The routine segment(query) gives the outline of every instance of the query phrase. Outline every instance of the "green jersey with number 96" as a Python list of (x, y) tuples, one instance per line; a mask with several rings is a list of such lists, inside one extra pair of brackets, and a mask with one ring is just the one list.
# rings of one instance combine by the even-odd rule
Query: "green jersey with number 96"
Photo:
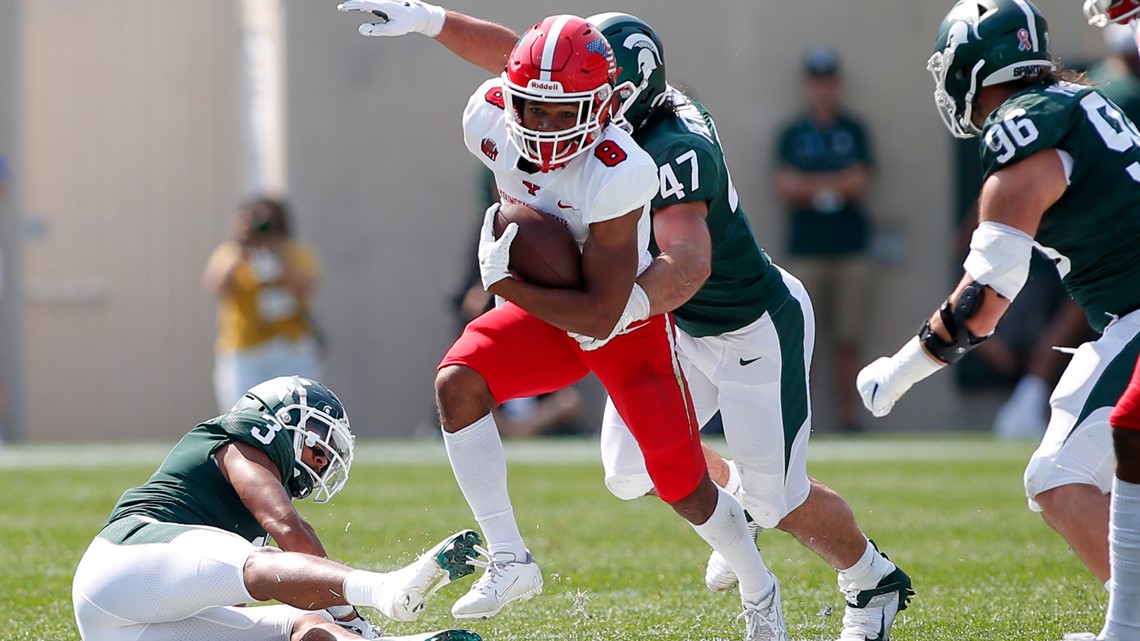
[[(699, 291), (673, 312), (678, 326), (692, 337), (719, 335), (749, 325), (767, 311), (774, 311), (785, 303), (789, 294), (780, 274), (756, 240), (750, 224), (739, 204), (739, 199), (731, 179), (712, 117), (702, 105), (670, 87), (667, 91), (675, 107), (675, 115), (651, 123), (634, 133), (634, 140), (652, 156), (659, 169), (660, 188), (651, 204), (654, 211), (683, 202), (707, 202), (707, 222), (711, 240), (711, 274)], [(654, 238), (650, 247), (654, 255), (660, 251)]]
[(263, 540), (267, 533), (244, 505), (231, 484), (224, 478), (213, 457), (218, 448), (232, 442), (245, 443), (265, 451), (281, 473), (281, 478), (287, 481), (292, 473), (294, 462), (292, 434), (270, 415), (252, 411), (237, 411), (203, 422), (187, 433), (171, 451), (159, 468), (145, 484), (126, 491), (114, 508), (108, 523), (129, 515), (148, 517), (160, 522), (211, 526), (235, 533), (250, 541)]
[(981, 154), (985, 177), (1045, 149), (1057, 149), (1060, 153), (1070, 181), (1065, 193), (1045, 212), (1035, 238), (1039, 249), (1053, 260), (1071, 296), (1084, 310), (1094, 328), (1100, 332), (1111, 318), (1140, 308), (1140, 132), (1110, 101), (1092, 87), (1063, 82), (1052, 84), (1035, 84), (1013, 95), (988, 117), (983, 127)]

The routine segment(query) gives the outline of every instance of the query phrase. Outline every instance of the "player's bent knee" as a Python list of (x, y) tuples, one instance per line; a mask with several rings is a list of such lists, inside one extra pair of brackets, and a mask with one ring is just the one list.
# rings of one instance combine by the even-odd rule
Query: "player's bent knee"
[(460, 365), (450, 365), (439, 370), (436, 375), (435, 384), (436, 399), (445, 428), (459, 429), (481, 418), (495, 406), (495, 400), (483, 376), (472, 368)]
[(266, 584), (275, 585), (279, 582), (275, 579), (278, 574), (274, 566), (275, 556), (283, 553), (279, 549), (268, 547), (254, 549), (249, 553), (243, 567), (243, 578), (246, 589), (256, 600), (268, 600), (276, 597), (266, 589)]
[(622, 500), (629, 501), (649, 495), (654, 489), (653, 482), (647, 474), (633, 475), (610, 475), (605, 478), (605, 484), (607, 488), (613, 495)]

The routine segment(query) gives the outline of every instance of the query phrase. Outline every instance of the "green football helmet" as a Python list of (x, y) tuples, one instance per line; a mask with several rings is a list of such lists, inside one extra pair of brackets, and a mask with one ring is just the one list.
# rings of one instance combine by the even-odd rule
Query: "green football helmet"
[(934, 94), (936, 104), (948, 129), (958, 138), (969, 138), (981, 133), (972, 120), (976, 97), (981, 88), (1031, 77), (1043, 70), (1054, 69), (1046, 20), (1037, 8), (1028, 0), (959, 0), (946, 16), (940, 26), (936, 45), (927, 66), (937, 84)]
[[(312, 495), (314, 503), (325, 503), (345, 486), (353, 460), (355, 438), (351, 431), (348, 417), (342, 403), (332, 390), (317, 381), (296, 376), (285, 376), (268, 380), (249, 389), (230, 411), (251, 411), (270, 413), (284, 429), (292, 433), (295, 459), (293, 474), (286, 484), (293, 499), (303, 499)], [(315, 470), (301, 460), (305, 446), (315, 449), (329, 461), (322, 470)]]
[(612, 122), (630, 133), (645, 124), (652, 109), (666, 98), (666, 78), (663, 45), (654, 30), (646, 23), (633, 15), (615, 12), (607, 12), (591, 16), (586, 19), (601, 31), (613, 50), (619, 70), (616, 82), (615, 92), (620, 103)]

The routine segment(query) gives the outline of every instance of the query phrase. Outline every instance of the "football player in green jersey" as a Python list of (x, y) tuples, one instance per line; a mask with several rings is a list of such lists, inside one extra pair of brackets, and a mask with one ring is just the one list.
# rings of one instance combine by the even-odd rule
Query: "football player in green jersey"
[[(1140, 436), (1140, 360), (1138, 360), (1129, 384), (1109, 418), (1112, 429), (1113, 449), (1116, 459), (1116, 472), (1111, 492), (1109, 522), (1109, 602), (1102, 631), (1099, 636), (1087, 633), (1066, 636), (1065, 640), (1086, 641), (1094, 639), (1101, 641), (1134, 637), (1140, 634)], [(1084, 0), (1084, 10), (1091, 24), (1102, 27), (1112, 24), (1126, 24), (1131, 26), (1135, 38), (1140, 14), (1140, 3), (1136, 0)]]
[[(353, 606), (373, 606), (392, 619), (407, 621), (417, 619), (431, 593), (452, 580), (470, 574), (479, 536), (470, 529), (451, 535), (404, 569), (384, 573), (357, 570), (328, 559), (315, 530), (296, 512), (291, 500), (312, 497), (315, 502), (325, 503), (346, 484), (353, 459), (354, 439), (344, 407), (332, 391), (318, 382), (298, 377), (278, 377), (250, 389), (230, 412), (201, 423), (185, 435), (146, 483), (125, 492), (78, 565), (73, 582), (73, 606), (83, 641), (188, 641), (220, 638), (229, 641), (285, 641), (382, 638)], [(464, 629), (398, 638), (407, 641), (478, 641), (479, 636)], [(239, 606), (263, 600), (278, 600), (282, 605), (255, 607)], [(271, 536), (278, 548), (265, 546)]]
[[(798, 280), (774, 265), (756, 241), (732, 184), (713, 120), (703, 106), (667, 84), (661, 40), (646, 23), (626, 13), (603, 13), (588, 18), (611, 43), (619, 68), (616, 91), (622, 103), (615, 117), (659, 165), (660, 189), (652, 204), (655, 262), (637, 281), (649, 296), (652, 314), (673, 311), (679, 329), (678, 346), (700, 424), (704, 424), (719, 408), (735, 459), (730, 466), (709, 448), (705, 452), (713, 478), (740, 498), (760, 526), (785, 529), (839, 570), (839, 586), (847, 598), (842, 640), (887, 639), (896, 615), (912, 593), (910, 578), (872, 545), (859, 528), (849, 505), (837, 493), (806, 475), (806, 447), (811, 424), (807, 380), (814, 340), (814, 317), (809, 298)], [(369, 12), (383, 21), (361, 25), (360, 33), (373, 36), (430, 35), (461, 58), (497, 73), (518, 37), (511, 29), (415, 0), (353, 0), (339, 8)], [(621, 499), (634, 499), (654, 491), (640, 449), (611, 402), (603, 423), (602, 445), (607, 487)], [(738, 582), (731, 564), (715, 552), (706, 573), (706, 584), (715, 591), (727, 590)], [(779, 608), (744, 605), (747, 614), (770, 618)], [(781, 625), (765, 626), (771, 636), (751, 636), (754, 627), (749, 624), (749, 638), (786, 638)], [(583, 349), (596, 349), (603, 341), (582, 337)]]
[[(1050, 398), (1051, 415), (1046, 435), (1026, 468), (1025, 483), (1030, 503), (1090, 567), (1107, 567), (1108, 514), (1114, 463), (1109, 416), (1127, 382), (1140, 350), (1140, 184), (1140, 133), (1119, 109), (1077, 75), (1061, 70), (1051, 55), (1046, 20), (1029, 0), (962, 0), (953, 7), (942, 22), (928, 67), (935, 79), (935, 100), (947, 126), (956, 137), (980, 136), (984, 176), (979, 199), (979, 225), (974, 233), (960, 283), (918, 333), (893, 356), (881, 358), (862, 369), (856, 384), (867, 408), (877, 416), (885, 415), (912, 385), (954, 361), (989, 336), (1026, 281), (1031, 252), (1036, 248), (1054, 261), (1067, 289), (1103, 337), (1079, 347)], [(1140, 611), (1135, 610), (1127, 627), (1106, 631), (1105, 639), (1140, 638)], [(1127, 498), (1134, 505), (1140, 495)]]

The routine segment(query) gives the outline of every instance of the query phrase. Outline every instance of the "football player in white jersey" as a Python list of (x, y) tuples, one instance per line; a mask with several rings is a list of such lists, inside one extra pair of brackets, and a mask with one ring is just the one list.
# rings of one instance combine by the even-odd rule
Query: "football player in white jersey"
[[(471, 322), (440, 364), (436, 387), (447, 450), (458, 481), (488, 541), (491, 560), (486, 572), (452, 610), (459, 619), (492, 616), (511, 600), (531, 597), (542, 590), (541, 573), (519, 535), (506, 487), (506, 464), (490, 408), (501, 401), (562, 388), (592, 371), (601, 380), (636, 439), (659, 494), (738, 572), (748, 639), (786, 639), (778, 585), (749, 536), (740, 504), (709, 480), (685, 380), (676, 357), (672, 319), (668, 314), (650, 315), (650, 302), (634, 278), (649, 266), (649, 202), (658, 189), (657, 166), (626, 132), (609, 124), (617, 105), (614, 94), (615, 62), (610, 45), (594, 26), (575, 16), (555, 16), (542, 21), (519, 38), (508, 29), (501, 29), (503, 47), (487, 48), (486, 69), (505, 69), (501, 77), (485, 82), (472, 97), (463, 118), (467, 148), (494, 172), (502, 201), (523, 204), (563, 221), (581, 245), (585, 285), (582, 291), (541, 288), (512, 279), (506, 269), (511, 226), (496, 240), (491, 231), (494, 206), (488, 212), (479, 253), (484, 286), (509, 302)], [(342, 4), (340, 9), (368, 11), (396, 28), (386, 35), (416, 32), (436, 37), (448, 47), (459, 46), (484, 22), (423, 3), (354, 1)]]

